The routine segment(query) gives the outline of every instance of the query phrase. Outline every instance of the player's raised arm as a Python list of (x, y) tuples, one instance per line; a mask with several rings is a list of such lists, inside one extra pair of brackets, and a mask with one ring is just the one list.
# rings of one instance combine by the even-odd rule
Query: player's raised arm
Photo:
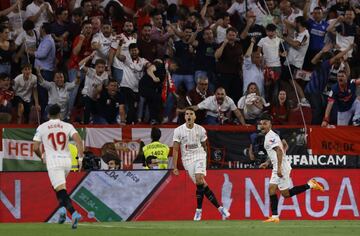
[(175, 141), (173, 144), (173, 167), (174, 165), (173, 172), (176, 176), (177, 174), (178, 176), (179, 172), (177, 168), (177, 163), (179, 150), (179, 146), (180, 146), (179, 142)]

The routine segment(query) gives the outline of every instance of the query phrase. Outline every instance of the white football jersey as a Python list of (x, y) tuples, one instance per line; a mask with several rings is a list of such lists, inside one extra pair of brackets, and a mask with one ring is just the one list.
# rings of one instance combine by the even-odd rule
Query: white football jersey
[(279, 146), (283, 153), (283, 156), (281, 169), (283, 174), (285, 173), (289, 173), (292, 168), (291, 167), (289, 162), (286, 157), (283, 145), (281, 140), (278, 134), (277, 135), (274, 131), (270, 130), (265, 136), (264, 145), (265, 148), (273, 166), (273, 172), (277, 172), (278, 168), (278, 161), (276, 152), (274, 148)]
[(180, 143), (182, 161), (184, 166), (188, 165), (198, 160), (206, 160), (206, 152), (201, 144), (203, 142), (207, 140), (206, 131), (202, 126), (195, 124), (192, 129), (187, 128), (186, 123), (174, 129), (173, 141)]
[(58, 119), (52, 119), (42, 124), (37, 128), (33, 141), (41, 142), (44, 146), (47, 167), (52, 168), (63, 164), (63, 160), (67, 158), (71, 159), (70, 151), (68, 146), (70, 137), (77, 133), (76, 129), (70, 124), (62, 121)]

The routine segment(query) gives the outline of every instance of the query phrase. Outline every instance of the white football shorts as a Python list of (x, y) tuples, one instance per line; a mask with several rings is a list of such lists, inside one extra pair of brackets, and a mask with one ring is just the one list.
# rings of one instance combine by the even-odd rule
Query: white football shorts
[(201, 160), (197, 160), (185, 166), (184, 167), (190, 177), (194, 183), (196, 183), (195, 176), (195, 174), (204, 174), (202, 175), (206, 176), (206, 160), (205, 158)]
[(65, 158), (61, 160), (57, 160), (57, 165), (52, 167), (48, 168), (48, 173), (50, 181), (54, 189), (55, 189), (59, 186), (66, 183), (66, 178), (69, 173), (71, 170), (72, 165), (71, 160), (70, 158)]
[(287, 172), (289, 173), (284, 173), (282, 178), (281, 176), (281, 178), (277, 176), (277, 172), (272, 172), (271, 178), (269, 183), (271, 184), (275, 184), (279, 187), (277, 188), (281, 191), (290, 188), (290, 182), (291, 178), (290, 177), (290, 173), (291, 171)]

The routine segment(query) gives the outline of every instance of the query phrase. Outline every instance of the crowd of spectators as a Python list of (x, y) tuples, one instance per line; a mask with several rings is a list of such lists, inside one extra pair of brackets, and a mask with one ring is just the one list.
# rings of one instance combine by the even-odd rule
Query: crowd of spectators
[(182, 123), (184, 107), (192, 106), (196, 111), (198, 123), (214, 125), (231, 124), (245, 125), (256, 124), (258, 116), (267, 111), (273, 116), (275, 124), (287, 124), (291, 113), (300, 110), (311, 114), (311, 125), (360, 125), (360, 103), (356, 90), (360, 83), (360, 49), (360, 2), (356, 0), (199, 0), (10, 0), (9, 7), (0, 11), (0, 123), (39, 123), (47, 120), (47, 106), (57, 103), (61, 106), (61, 116), (64, 120), (86, 124), (139, 124)]

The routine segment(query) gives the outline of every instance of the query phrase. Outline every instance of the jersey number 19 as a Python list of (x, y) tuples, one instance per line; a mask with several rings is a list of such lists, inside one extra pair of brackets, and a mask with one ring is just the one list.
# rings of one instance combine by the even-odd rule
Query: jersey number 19
[(57, 151), (59, 146), (60, 146), (60, 150), (64, 150), (65, 149), (66, 141), (66, 134), (63, 132), (59, 132), (57, 133), (50, 133), (48, 136), (48, 138), (51, 142), (55, 151)]

